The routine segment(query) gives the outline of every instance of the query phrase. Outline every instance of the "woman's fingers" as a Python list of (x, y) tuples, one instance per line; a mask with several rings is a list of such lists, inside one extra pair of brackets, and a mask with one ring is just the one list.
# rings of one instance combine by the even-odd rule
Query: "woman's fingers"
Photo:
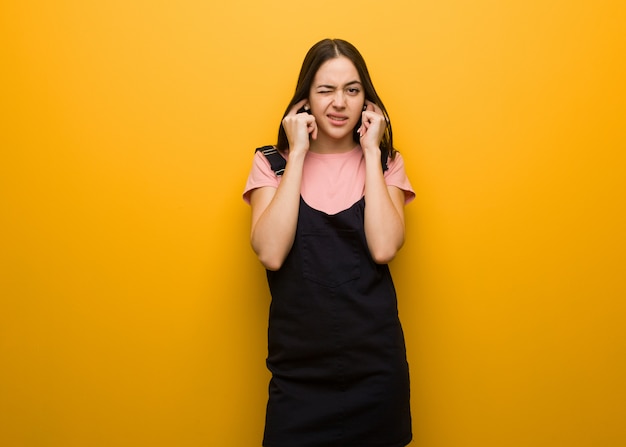
[(318, 131), (314, 115), (307, 113), (301, 113), (301, 109), (308, 104), (308, 99), (304, 98), (293, 105), (282, 121), (283, 127), (287, 135), (291, 149), (298, 148), (308, 148), (309, 144), (309, 137), (316, 139)]
[(312, 120), (309, 124), (308, 127), (309, 133), (312, 139), (315, 140), (317, 139), (317, 135), (318, 131), (317, 125), (314, 117), (312, 116), (311, 115)]
[(379, 114), (382, 115), (382, 109), (375, 103), (369, 100), (365, 100), (365, 111), (371, 111)]
[(387, 121), (380, 108), (373, 101), (366, 100), (364, 110), (362, 113), (362, 124), (358, 131), (362, 140), (367, 139), (367, 141), (361, 141), (364, 143), (374, 144), (378, 145), (384, 133), (386, 127)]

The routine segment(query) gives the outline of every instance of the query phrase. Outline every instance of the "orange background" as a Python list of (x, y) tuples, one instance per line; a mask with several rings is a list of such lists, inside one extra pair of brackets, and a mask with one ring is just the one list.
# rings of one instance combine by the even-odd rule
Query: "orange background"
[(278, 126), (306, 50), (321, 37), (345, 37), (361, 50), (392, 118), (397, 146), (403, 154), (418, 198), (407, 208), (407, 244), (391, 266), (396, 279), (411, 368), (415, 447), (609, 447), (626, 445), (626, 236), (626, 32), (626, 3), (617, 0), (489, 1), (301, 2), (113, 1), (25, 0), (0, 4), (0, 149), (0, 446), (210, 446), (239, 447), (260, 445), (268, 376), (264, 366), (268, 296), (264, 273), (248, 245), (249, 210), (240, 198), (255, 147), (274, 142)]

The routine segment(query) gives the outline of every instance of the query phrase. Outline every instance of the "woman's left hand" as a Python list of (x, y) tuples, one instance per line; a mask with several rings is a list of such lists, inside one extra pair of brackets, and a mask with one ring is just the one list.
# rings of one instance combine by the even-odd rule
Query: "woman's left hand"
[(367, 100), (365, 102), (365, 109), (362, 113), (362, 123), (358, 131), (360, 138), (360, 144), (364, 151), (373, 151), (380, 150), (380, 143), (386, 129), (387, 123), (386, 119), (381, 110), (376, 104)]

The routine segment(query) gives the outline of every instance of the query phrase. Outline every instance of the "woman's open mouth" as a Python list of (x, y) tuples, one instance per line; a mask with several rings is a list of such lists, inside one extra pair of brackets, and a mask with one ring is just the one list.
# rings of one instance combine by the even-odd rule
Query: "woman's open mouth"
[(331, 124), (340, 126), (344, 124), (348, 121), (348, 117), (339, 115), (335, 115), (329, 114), (327, 116), (331, 123)]

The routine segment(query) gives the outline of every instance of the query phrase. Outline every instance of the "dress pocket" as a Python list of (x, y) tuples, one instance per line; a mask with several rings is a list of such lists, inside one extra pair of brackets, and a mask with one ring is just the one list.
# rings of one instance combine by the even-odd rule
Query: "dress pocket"
[(335, 231), (306, 233), (302, 234), (302, 249), (303, 274), (306, 279), (327, 287), (336, 287), (347, 282), (357, 279), (360, 275), (359, 248), (360, 243), (357, 231), (348, 229)]

